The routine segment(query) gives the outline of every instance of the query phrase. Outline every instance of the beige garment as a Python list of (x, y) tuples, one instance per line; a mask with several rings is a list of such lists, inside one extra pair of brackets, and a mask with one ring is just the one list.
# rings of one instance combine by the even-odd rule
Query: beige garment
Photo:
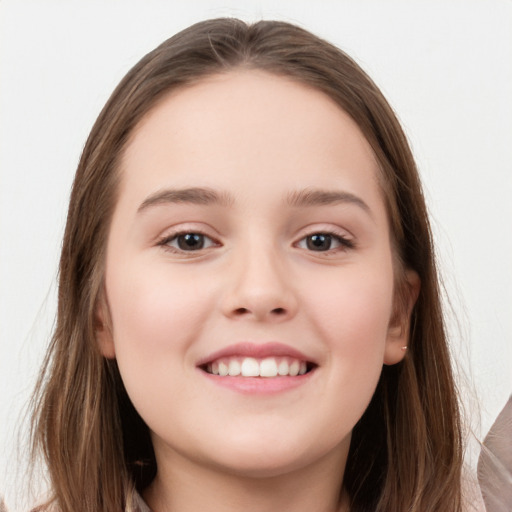
[[(132, 507), (131, 511), (129, 510), (126, 512), (152, 512), (150, 508), (147, 505), (139, 494), (135, 490), (132, 500)], [(1, 509), (0, 512), (2, 512)]]
[(512, 512), (512, 395), (488, 433), (483, 443), (478, 465), (478, 478), (482, 495), (484, 500), (487, 512)]

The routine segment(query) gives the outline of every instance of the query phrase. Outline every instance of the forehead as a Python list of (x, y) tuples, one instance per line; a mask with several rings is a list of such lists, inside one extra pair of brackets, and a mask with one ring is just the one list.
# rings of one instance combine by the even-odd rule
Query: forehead
[(333, 186), (333, 182), (343, 188), (352, 188), (352, 192), (361, 194), (363, 189), (379, 193), (378, 180), (379, 168), (371, 148), (356, 124), (331, 98), (319, 91), (288, 78), (254, 70), (238, 70), (208, 77), (193, 85), (173, 91), (166, 96), (143, 118), (134, 131), (122, 159), (122, 187), (139, 192), (147, 192), (170, 185), (177, 186), (197, 185), (196, 181), (205, 186), (230, 186), (250, 182), (250, 191), (262, 185), (269, 192), (284, 182), (299, 188), (314, 186), (321, 188)]

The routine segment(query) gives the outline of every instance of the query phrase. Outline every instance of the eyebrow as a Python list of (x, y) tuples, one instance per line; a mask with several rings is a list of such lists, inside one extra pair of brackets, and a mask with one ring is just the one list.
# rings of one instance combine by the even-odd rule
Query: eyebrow
[(146, 198), (138, 208), (138, 212), (143, 211), (153, 206), (171, 203), (188, 203), (200, 205), (205, 205), (218, 204), (224, 206), (230, 206), (233, 202), (232, 197), (226, 193), (219, 193), (212, 189), (205, 187), (191, 187), (193, 188), (175, 189), (167, 189), (158, 191)]
[[(192, 187), (180, 189), (166, 189), (155, 192), (146, 198), (138, 208), (138, 213), (157, 205), (181, 203), (187, 203), (201, 205), (214, 205), (229, 206), (234, 203), (234, 198), (227, 192), (219, 192), (207, 187)], [(343, 191), (336, 191), (317, 189), (305, 189), (288, 193), (287, 200), (288, 205), (294, 207), (306, 207), (325, 206), (343, 203), (354, 204), (362, 209), (372, 217), (372, 213), (368, 205), (359, 197), (349, 192)]]
[(288, 195), (288, 204), (294, 207), (309, 207), (347, 203), (353, 204), (361, 208), (372, 217), (371, 209), (365, 201), (359, 197), (349, 192), (343, 191), (336, 191), (317, 189), (307, 189), (293, 192)]

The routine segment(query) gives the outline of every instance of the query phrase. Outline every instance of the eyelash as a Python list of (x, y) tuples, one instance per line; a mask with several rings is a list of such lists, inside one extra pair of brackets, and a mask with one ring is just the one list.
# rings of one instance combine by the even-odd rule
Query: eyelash
[(298, 246), (302, 242), (308, 243), (308, 239), (310, 239), (313, 237), (325, 237), (332, 241), (338, 242), (339, 246), (334, 248), (330, 248), (324, 251), (316, 251), (307, 247), (304, 248), (308, 250), (309, 248), (310, 252), (315, 252), (327, 255), (341, 251), (345, 252), (346, 251), (355, 248), (355, 244), (353, 240), (348, 238), (344, 235), (333, 231), (315, 231), (301, 238), (295, 245)]
[[(198, 253), (211, 247), (220, 246), (221, 244), (211, 237), (200, 231), (186, 230), (167, 235), (158, 241), (157, 245), (162, 247), (163, 249), (177, 254), (191, 256), (195, 253)], [(307, 247), (302, 247), (310, 252), (315, 252), (327, 255), (340, 251), (347, 251), (355, 248), (356, 246), (353, 240), (333, 231), (315, 231), (302, 237), (299, 241), (293, 245), (298, 248), (301, 242), (308, 244), (308, 238), (317, 236), (329, 238), (329, 240), (337, 242), (340, 246), (324, 250), (316, 251)], [(179, 237), (188, 235), (198, 236), (205, 240), (212, 242), (206, 247), (200, 247), (196, 250), (188, 250), (171, 246), (170, 243), (174, 241), (178, 242)]]
[[(194, 255), (192, 254), (208, 248), (221, 245), (215, 240), (211, 237), (205, 234), (200, 231), (189, 230), (185, 230), (167, 235), (160, 240), (157, 245), (162, 247), (165, 250), (178, 254), (183, 255)], [(170, 243), (174, 241), (178, 241), (179, 237), (185, 236), (188, 235), (193, 235), (202, 237), (210, 241), (211, 243), (207, 248), (201, 247), (197, 250), (192, 250), (188, 251), (180, 248), (171, 246)]]

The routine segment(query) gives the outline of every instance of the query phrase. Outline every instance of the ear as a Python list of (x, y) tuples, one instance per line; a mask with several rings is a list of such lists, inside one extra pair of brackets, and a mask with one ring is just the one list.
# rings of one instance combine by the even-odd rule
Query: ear
[(115, 359), (115, 349), (112, 332), (109, 308), (105, 297), (105, 293), (103, 293), (96, 307), (94, 323), (95, 329), (95, 336), (99, 351), (106, 359)]
[(414, 270), (406, 270), (402, 278), (402, 283), (399, 290), (395, 293), (393, 313), (389, 323), (384, 358), (384, 364), (388, 365), (392, 365), (402, 361), (405, 356), (409, 339), (412, 312), (420, 291), (421, 283), (419, 276)]

